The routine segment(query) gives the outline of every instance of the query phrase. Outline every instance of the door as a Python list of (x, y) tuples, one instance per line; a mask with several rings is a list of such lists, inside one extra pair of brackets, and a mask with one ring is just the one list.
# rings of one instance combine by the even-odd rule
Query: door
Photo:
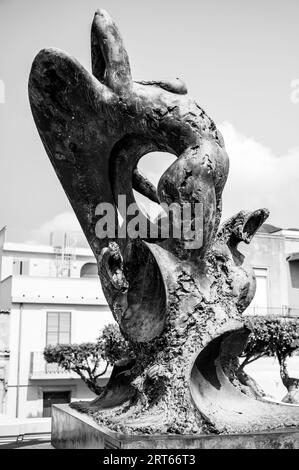
[(50, 391), (48, 392), (43, 392), (43, 417), (51, 417), (51, 408), (53, 404), (62, 404), (69, 403), (71, 398), (71, 392), (69, 391)]

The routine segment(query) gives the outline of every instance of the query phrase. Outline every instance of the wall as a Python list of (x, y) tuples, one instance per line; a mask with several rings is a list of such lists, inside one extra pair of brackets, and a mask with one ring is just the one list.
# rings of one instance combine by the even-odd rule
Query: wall
[(9, 324), (10, 316), (8, 312), (0, 312), (0, 414), (5, 412), (4, 405), (5, 407), (5, 392), (9, 361), (9, 355), (8, 351), (9, 347)]
[(9, 313), (0, 311), (0, 352), (3, 351), (7, 351), (9, 348)]
[[(57, 268), (58, 264), (53, 250), (49, 249), (44, 253), (39, 253), (35, 251), (9, 250), (4, 250), (1, 257), (0, 253), (1, 265), (1, 280), (13, 274), (13, 260), (27, 260), (29, 264), (29, 275), (34, 276), (57, 277)], [(95, 264), (95, 258), (91, 255), (89, 256), (80, 254), (75, 252), (75, 257), (70, 264), (70, 277), (75, 278), (79, 278), (81, 269), (84, 264), (90, 262)]]
[(292, 253), (295, 252), (299, 252), (299, 238), (286, 237), (285, 240), (285, 250), (286, 254)]
[[(91, 341), (95, 341), (104, 325), (114, 320), (103, 296), (99, 279), (80, 279), (81, 268), (86, 263), (94, 263), (95, 259), (89, 248), (75, 247), (68, 250), (73, 256), (70, 263), (61, 263), (62, 258), (56, 255), (53, 247), (48, 245), (34, 246), (18, 243), (5, 242), (5, 230), (0, 230), (0, 310), (11, 310), (9, 332), (0, 325), (0, 348), (2, 343), (9, 343), (10, 356), (0, 357), (0, 366), (5, 363), (5, 371), (8, 381), (8, 391), (5, 404), (8, 415), (12, 417), (16, 417), (16, 408), (17, 388), (19, 392), (19, 417), (25, 417), (42, 416), (42, 400), (43, 390), (72, 390), (72, 399), (85, 399), (93, 397), (91, 393), (80, 379), (74, 373), (72, 378), (66, 378), (67, 374), (46, 374), (41, 365), (42, 373), (30, 375), (32, 357), (31, 352), (38, 352), (42, 362), (41, 353), (45, 347), (46, 337), (46, 311), (66, 311), (72, 313), (72, 322), (71, 341), (77, 343)], [(14, 272), (14, 260), (26, 260), (28, 268), (23, 275), (19, 275)], [(69, 275), (69, 277), (57, 277), (57, 267), (63, 265), (71, 268), (59, 273)]]
[(268, 304), (273, 313), (280, 313), (279, 310), (283, 306), (288, 306), (288, 279), (284, 237), (280, 236), (257, 234), (249, 245), (241, 244), (239, 249), (246, 257), (246, 261), (254, 267), (259, 268), (267, 268), (268, 272), (268, 290), (269, 294), (268, 299)]
[[(48, 379), (46, 380), (37, 382), (35, 381), (29, 381), (27, 385), (20, 387), (19, 398), (20, 407), (19, 408), (19, 418), (38, 418), (43, 416), (43, 392), (52, 391), (71, 391), (71, 401), (94, 399), (95, 395), (90, 391), (81, 379), (68, 379), (64, 380), (56, 379), (52, 380)], [(8, 398), (6, 408), (6, 414), (11, 417), (15, 417), (16, 407), (16, 397), (17, 391), (15, 387), (9, 387)]]
[[(100, 331), (104, 325), (113, 321), (112, 314), (107, 306), (61, 305), (50, 305), (23, 304), (22, 311), (22, 324), (19, 384), (19, 417), (36, 417), (42, 414), (42, 388), (47, 387), (53, 387), (58, 390), (63, 386), (73, 386), (73, 398), (87, 398), (91, 396), (81, 380), (67, 379), (64, 383), (61, 378), (53, 379), (47, 379), (38, 381), (29, 379), (30, 369), (31, 352), (44, 350), (46, 339), (46, 311), (71, 311), (72, 319), (71, 342), (79, 343), (89, 341), (95, 341)], [(20, 317), (20, 305), (14, 304), (11, 310), (11, 320), (10, 343), (11, 352), (9, 369), (7, 403), (7, 413), (12, 417), (16, 416), (16, 406), (18, 363), (18, 352)]]
[(22, 276), (13, 276), (12, 281), (11, 295), (14, 302), (50, 303), (83, 304), (94, 305), (107, 304), (101, 288), (99, 279), (92, 279), (44, 277)]
[(10, 310), (11, 306), (12, 298), (11, 300), (12, 282), (12, 276), (11, 276), (0, 282), (0, 310)]

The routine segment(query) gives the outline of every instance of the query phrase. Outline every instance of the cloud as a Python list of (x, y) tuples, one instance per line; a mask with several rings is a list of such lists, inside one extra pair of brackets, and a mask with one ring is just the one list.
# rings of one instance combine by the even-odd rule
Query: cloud
[(29, 235), (29, 237), (25, 243), (30, 244), (49, 244), (51, 241), (51, 234), (54, 234), (54, 238), (52, 238), (52, 244), (57, 245), (63, 244), (64, 238), (65, 233), (69, 234), (68, 237), (68, 243), (73, 243), (75, 241), (81, 245), (85, 245), (86, 244), (82, 230), (78, 221), (74, 213), (69, 211), (56, 215), (53, 219), (46, 222), (41, 226), (37, 229), (32, 231)]
[(230, 170), (228, 180), (223, 195), (223, 218), (227, 218), (242, 209), (256, 209), (265, 207), (270, 210), (269, 221), (275, 225), (286, 227), (299, 227), (299, 193), (298, 189), (299, 183), (299, 148), (290, 149), (283, 155), (275, 155), (271, 149), (258, 142), (252, 137), (248, 137), (238, 132), (232, 124), (227, 121), (218, 126), (223, 135), (230, 160)]
[(81, 229), (78, 221), (74, 213), (70, 212), (64, 212), (56, 216), (51, 220), (43, 224), (39, 229), (40, 233), (45, 235), (51, 231), (77, 231)]

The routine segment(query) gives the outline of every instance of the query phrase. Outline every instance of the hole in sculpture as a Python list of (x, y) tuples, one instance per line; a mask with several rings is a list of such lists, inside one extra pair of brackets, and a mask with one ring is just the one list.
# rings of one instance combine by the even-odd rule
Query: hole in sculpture
[[(226, 414), (233, 404), (236, 413), (241, 413), (244, 409), (244, 403), (246, 407), (247, 398), (231, 383), (224, 370), (222, 362), (226, 362), (230, 357), (240, 354), (244, 347), (248, 333), (243, 329), (233, 331), (229, 331), (214, 339), (204, 347), (196, 358), (191, 370), (190, 381), (190, 389), (195, 405), (205, 413), (209, 414), (221, 409)], [(210, 409), (213, 402), (214, 411)]]
[(159, 180), (162, 175), (171, 165), (176, 159), (175, 155), (168, 152), (150, 152), (141, 158), (138, 163), (138, 168), (144, 176), (156, 186), (158, 185)]
[(262, 224), (264, 221), (264, 219), (263, 214), (254, 214), (253, 216), (249, 218), (245, 225), (243, 229), (243, 232), (248, 235), (246, 236), (252, 237), (256, 232)]
[[(288, 392), (281, 379), (280, 372), (280, 367), (278, 361), (275, 357), (265, 356), (252, 362), (244, 367), (244, 371), (258, 384), (266, 394), (266, 399), (273, 399), (279, 402), (285, 398)], [(287, 359), (287, 366), (290, 377), (294, 378), (299, 380), (298, 368), (299, 362), (299, 355), (294, 355)], [(295, 398), (299, 400), (299, 389)], [(240, 358), (241, 363), (245, 358)]]
[[(201, 402), (207, 400), (213, 396), (214, 402), (224, 406), (233, 396), (235, 409), (242, 409), (245, 396), (254, 398), (254, 393), (250, 393), (249, 387), (257, 391), (262, 391), (266, 394), (262, 397), (268, 401), (282, 402), (286, 397), (288, 392), (281, 379), (279, 363), (276, 358), (269, 356), (264, 356), (247, 364), (244, 368), (246, 378), (241, 389), (237, 389), (226, 374), (224, 365), (229, 357), (238, 357), (240, 366), (245, 359), (243, 353), (246, 342), (247, 334), (245, 330), (240, 329), (234, 332), (228, 332), (210, 342), (200, 353), (197, 357), (192, 368), (190, 380), (191, 391), (195, 403)], [(287, 365), (289, 376), (299, 381), (298, 368), (299, 360), (299, 356), (294, 354), (293, 356), (287, 359)], [(299, 399), (299, 389), (294, 389), (293, 394), (294, 401), (291, 403), (298, 403)]]
[[(145, 177), (156, 187), (157, 187), (160, 178), (163, 174), (172, 164), (176, 160), (176, 156), (170, 153), (166, 152), (150, 152), (142, 157), (139, 161), (137, 167), (141, 174)], [(134, 190), (133, 189), (134, 196), (137, 203), (140, 208), (144, 214), (148, 214), (151, 221), (155, 221), (159, 214), (163, 214), (164, 212), (158, 204), (152, 201), (147, 197)]]

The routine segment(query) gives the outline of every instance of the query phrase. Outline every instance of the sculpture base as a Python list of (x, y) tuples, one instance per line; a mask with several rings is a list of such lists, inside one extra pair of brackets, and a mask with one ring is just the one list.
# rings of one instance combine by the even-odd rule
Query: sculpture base
[(278, 430), (267, 432), (262, 432), (238, 434), (207, 435), (126, 435), (121, 433), (113, 432), (106, 428), (99, 425), (88, 416), (73, 409), (68, 405), (54, 405), (52, 408), (52, 435), (51, 439), (53, 447), (67, 449), (159, 449), (280, 449), (299, 449), (299, 427)]

